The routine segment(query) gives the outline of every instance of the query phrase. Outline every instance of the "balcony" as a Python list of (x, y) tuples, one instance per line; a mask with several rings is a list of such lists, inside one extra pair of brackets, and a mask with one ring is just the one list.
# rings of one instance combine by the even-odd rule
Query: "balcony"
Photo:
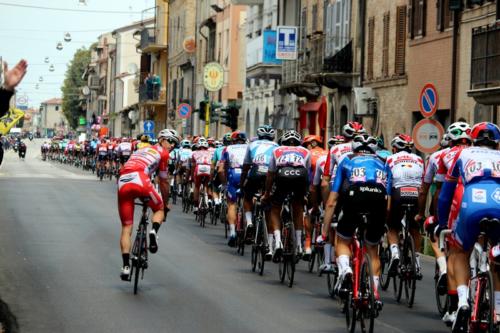
[(161, 87), (156, 85), (150, 86), (142, 83), (139, 87), (139, 103), (144, 105), (155, 106), (161, 106), (166, 104), (165, 99), (165, 91), (160, 88)]
[(467, 96), (473, 97), (478, 103), (486, 105), (493, 105), (500, 104), (500, 22), (489, 25), (472, 29), (471, 71), (471, 76), (470, 89)]
[(154, 53), (164, 51), (168, 50), (167, 49), (167, 45), (159, 44), (159, 41), (157, 41), (157, 36), (155, 36), (155, 28), (145, 28), (141, 30), (140, 35), (141, 36), (139, 45), (137, 46), (145, 53)]
[(100, 87), (100, 80), (98, 75), (93, 75), (89, 76), (89, 88), (93, 90), (98, 90)]
[(275, 31), (267, 30), (262, 35), (250, 41), (247, 45), (247, 53), (246, 57), (247, 71), (247, 78), (257, 78), (276, 79), (280, 79), (282, 74), (281, 61), (276, 59), (276, 35)]

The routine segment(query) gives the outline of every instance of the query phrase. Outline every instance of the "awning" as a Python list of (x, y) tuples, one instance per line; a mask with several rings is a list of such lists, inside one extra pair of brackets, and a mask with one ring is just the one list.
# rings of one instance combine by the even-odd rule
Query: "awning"
[(320, 130), (324, 130), (326, 128), (327, 112), (327, 107), (326, 98), (323, 96), (319, 102), (309, 102), (304, 104), (299, 108), (300, 118), (300, 124), (301, 130), (305, 129), (309, 129), (309, 134), (316, 134), (316, 119)]
[(322, 104), (322, 102), (308, 102), (300, 107), (299, 112), (318, 112)]

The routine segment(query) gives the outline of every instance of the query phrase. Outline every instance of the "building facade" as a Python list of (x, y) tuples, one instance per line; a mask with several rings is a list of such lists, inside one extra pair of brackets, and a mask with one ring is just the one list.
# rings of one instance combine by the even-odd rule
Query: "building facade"
[(57, 98), (53, 98), (45, 101), (41, 103), (40, 109), (41, 117), (41, 132), (43, 136), (51, 137), (55, 135), (62, 135), (67, 133), (68, 127), (68, 123), (64, 115), (62, 108), (62, 99)]

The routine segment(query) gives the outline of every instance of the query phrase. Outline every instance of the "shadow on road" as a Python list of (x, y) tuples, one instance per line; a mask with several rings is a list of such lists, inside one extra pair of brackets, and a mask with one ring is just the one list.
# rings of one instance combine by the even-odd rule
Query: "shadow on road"
[(19, 332), (19, 328), (17, 320), (15, 316), (11, 311), (7, 303), (0, 299), (0, 333), (15, 333)]

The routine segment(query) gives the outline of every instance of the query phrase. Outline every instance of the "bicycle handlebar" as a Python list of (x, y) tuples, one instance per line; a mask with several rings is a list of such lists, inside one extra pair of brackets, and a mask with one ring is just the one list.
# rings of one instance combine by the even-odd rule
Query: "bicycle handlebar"
[(450, 229), (444, 229), (440, 234), (439, 238), (439, 242), (438, 244), (441, 251), (444, 251), (445, 249), (445, 238), (446, 236), (451, 234), (452, 232), (452, 230)]

